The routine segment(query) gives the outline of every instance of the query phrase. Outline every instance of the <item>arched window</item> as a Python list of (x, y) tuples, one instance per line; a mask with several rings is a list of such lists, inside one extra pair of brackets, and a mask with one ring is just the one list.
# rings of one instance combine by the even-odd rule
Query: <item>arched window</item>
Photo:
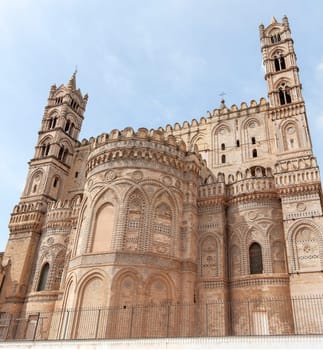
[(221, 150), (225, 150), (225, 144), (223, 142), (221, 145)]
[(279, 94), (280, 104), (283, 105), (288, 104), (292, 102), (291, 99), (290, 88), (285, 84), (287, 83), (282, 83), (280, 87), (279, 88)]
[(41, 156), (44, 157), (48, 156), (50, 148), (50, 144), (49, 143), (45, 143), (41, 145)]
[(252, 154), (253, 158), (256, 158), (257, 156), (257, 149), (253, 149)]
[(257, 243), (252, 243), (249, 248), (249, 256), (250, 270), (250, 274), (259, 274), (263, 273), (263, 266), (262, 257), (261, 246)]
[(45, 263), (42, 268), (37, 288), (37, 291), (42, 291), (46, 289), (46, 285), (49, 271), (49, 263)]
[(271, 37), (271, 41), (272, 43), (276, 43), (281, 41), (281, 38), (279, 33), (275, 33), (277, 34), (273, 34)]
[(238, 140), (236, 140), (236, 146), (239, 147), (240, 147), (240, 141)]
[(57, 122), (57, 118), (56, 116), (51, 118), (50, 118), (48, 122), (48, 128), (51, 129), (55, 128)]
[(283, 56), (282, 52), (279, 51), (274, 55), (274, 59), (275, 71), (279, 71), (285, 69), (286, 69), (286, 65), (285, 60)]
[(223, 155), (222, 154), (221, 159), (222, 164), (226, 163), (226, 157), (227, 156)]
[(256, 144), (256, 140), (255, 137), (252, 137), (251, 139), (251, 143), (254, 144)]
[(61, 146), (59, 151), (58, 158), (60, 160), (63, 162), (65, 162), (68, 154), (68, 149), (63, 146)]
[(70, 127), (71, 123), (70, 120), (66, 120), (68, 121), (66, 122), (64, 131), (67, 132), (69, 132)]
[(53, 187), (56, 188), (58, 184), (59, 180), (58, 176), (57, 178), (56, 176), (53, 181)]
[(69, 131), (69, 135), (73, 136), (73, 132), (75, 127), (74, 123), (71, 123), (71, 125)]

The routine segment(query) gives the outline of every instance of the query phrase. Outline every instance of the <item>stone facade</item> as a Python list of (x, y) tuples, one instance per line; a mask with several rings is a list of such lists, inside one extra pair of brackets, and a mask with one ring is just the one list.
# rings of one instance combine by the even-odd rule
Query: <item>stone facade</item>
[[(76, 86), (75, 73), (66, 86), (52, 86), (45, 110), (33, 159), (29, 162), (29, 172), (23, 194), (10, 219), (10, 234), (6, 250), (1, 257), (1, 289), (0, 302), (2, 314), (36, 315), (60, 311), (61, 315), (57, 322), (45, 324), (51, 336), (64, 331), (65, 337), (78, 338), (89, 332), (89, 319), (74, 311), (120, 307), (127, 311), (131, 306), (182, 305), (214, 305), (220, 301), (222, 306), (217, 312), (211, 334), (258, 334), (255, 327), (244, 331), (246, 310), (242, 302), (251, 299), (261, 300), (248, 306), (254, 320), (266, 325), (270, 334), (291, 333), (296, 326), (298, 309), (291, 301), (294, 297), (305, 297), (323, 290), (323, 239), (322, 196), (319, 170), (313, 153), (296, 61), (288, 20), (285, 16), (280, 24), (274, 18), (268, 27), (260, 26), (260, 38), (269, 99), (227, 108), (223, 100), (220, 108), (199, 119), (149, 131), (145, 128), (117, 130), (78, 142), (87, 100)], [(184, 335), (194, 335), (196, 327), (204, 328), (205, 314), (188, 308), (180, 323), (186, 324)], [(154, 311), (153, 307), (136, 319), (138, 334), (144, 335)], [(115, 334), (113, 326), (118, 320), (111, 314), (98, 326), (105, 329), (104, 334)], [(260, 301), (284, 297), (284, 307), (274, 311)], [(65, 318), (68, 310), (73, 310), (73, 320)], [(130, 315), (125, 315), (123, 322), (130, 322)], [(66, 324), (73, 322), (66, 335)], [(178, 323), (174, 317), (167, 322)]]

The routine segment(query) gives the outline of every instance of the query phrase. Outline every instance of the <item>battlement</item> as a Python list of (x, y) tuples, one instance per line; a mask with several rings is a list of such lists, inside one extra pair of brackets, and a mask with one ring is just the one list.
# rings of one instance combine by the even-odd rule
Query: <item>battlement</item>
[[(198, 173), (203, 163), (201, 156), (199, 154), (197, 147), (192, 152), (188, 152), (186, 145), (182, 140), (178, 140), (172, 135), (165, 135), (165, 133), (159, 130), (140, 128), (135, 132), (130, 126), (121, 131), (115, 129), (108, 134), (104, 133), (95, 138), (90, 138), (88, 142), (91, 148), (91, 151), (87, 165), (87, 173), (96, 167), (102, 164), (113, 161), (122, 160), (140, 160), (154, 161), (157, 163), (181, 169), (192, 170)], [(81, 145), (87, 144), (84, 140)]]
[(199, 121), (194, 119), (189, 123), (188, 121), (184, 121), (181, 126), (178, 122), (173, 125), (167, 124), (165, 128), (159, 127), (158, 130), (167, 134), (201, 126), (211, 123), (218, 122), (219, 120), (223, 120), (242, 117), (249, 114), (268, 110), (269, 106), (265, 98), (260, 98), (259, 104), (255, 100), (251, 100), (249, 105), (245, 102), (241, 102), (240, 109), (235, 103), (228, 109), (223, 102), (221, 108), (214, 109), (212, 113), (208, 111), (206, 116), (201, 117)]
[(238, 171), (234, 174), (230, 174), (226, 177), (221, 173), (214, 177), (210, 176), (207, 178), (205, 184), (200, 187), (199, 194), (200, 199), (203, 199), (216, 196), (227, 197), (227, 198), (234, 197), (245, 194), (258, 193), (265, 192), (263, 193), (275, 192), (275, 184), (271, 169), (258, 166), (246, 169), (244, 173)]
[(26, 232), (24, 231), (32, 230), (39, 231), (41, 227), (43, 216), (46, 210), (46, 205), (42, 202), (24, 203), (24, 202), (15, 206), (12, 213), (9, 225), (11, 233)]
[(76, 199), (68, 200), (63, 200), (53, 201), (48, 204), (48, 208), (46, 217), (45, 228), (58, 228), (69, 227), (73, 226), (76, 222), (78, 217), (80, 206), (81, 200), (78, 196)]
[(298, 159), (283, 161), (281, 161), (275, 165), (276, 172), (275, 177), (276, 187), (280, 188), (292, 186), (296, 188), (295, 185), (299, 185), (302, 189), (310, 184), (316, 184), (320, 183), (320, 176), (319, 171), (315, 157), (309, 156)]

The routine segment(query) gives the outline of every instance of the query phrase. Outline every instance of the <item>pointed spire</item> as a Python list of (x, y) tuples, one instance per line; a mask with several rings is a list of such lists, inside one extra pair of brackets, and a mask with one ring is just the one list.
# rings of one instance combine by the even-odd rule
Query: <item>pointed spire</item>
[(67, 88), (73, 91), (76, 90), (76, 78), (77, 68), (76, 68), (73, 74), (72, 75), (72, 76), (67, 85)]
[(271, 20), (271, 24), (273, 24), (277, 23), (277, 21), (275, 17), (273, 16)]

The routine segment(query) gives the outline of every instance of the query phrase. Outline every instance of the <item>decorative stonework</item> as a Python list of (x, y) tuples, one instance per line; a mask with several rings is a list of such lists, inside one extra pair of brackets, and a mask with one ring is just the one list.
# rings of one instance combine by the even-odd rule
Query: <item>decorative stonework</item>
[[(293, 44), (287, 20), (285, 16), (281, 24), (274, 20), (268, 27), (260, 26), (261, 46), (266, 73), (269, 101), (263, 99), (229, 107), (222, 101), (221, 106), (200, 119), (153, 129), (140, 128), (136, 131), (130, 127), (78, 141), (87, 99), (76, 86), (75, 73), (66, 86), (52, 87), (42, 122), (34, 158), (30, 162), (29, 172), (20, 203), (13, 210), (10, 220), (10, 236), (0, 271), (1, 287), (0, 300), (1, 312), (20, 313), (23, 320), (25, 311), (38, 315), (40, 325), (53, 310), (59, 319), (53, 319), (50, 335), (71, 338), (108, 336), (121, 338), (140, 335), (148, 338), (150, 325), (157, 320), (154, 336), (171, 336), (175, 324), (186, 326), (181, 335), (194, 336), (195, 328), (210, 335), (224, 335), (230, 331), (243, 334), (257, 333), (259, 324), (266, 325), (268, 332), (274, 332), (280, 324), (284, 332), (296, 328), (297, 315), (306, 314), (307, 309), (291, 306), (291, 296), (313, 294), (322, 289), (323, 247), (322, 191), (319, 170), (312, 151)], [(247, 309), (231, 300), (273, 299), (278, 296), (286, 299), (287, 312), (272, 310), (261, 302), (247, 305)], [(196, 307), (206, 301), (213, 301), (209, 313)], [(179, 302), (193, 307), (182, 313), (177, 308)], [(219, 308), (219, 300), (230, 307)], [(284, 60), (283, 69), (277, 58)], [(173, 306), (177, 315), (169, 313)], [(140, 304), (140, 312), (133, 307)], [(117, 327), (122, 323), (122, 331)]]

